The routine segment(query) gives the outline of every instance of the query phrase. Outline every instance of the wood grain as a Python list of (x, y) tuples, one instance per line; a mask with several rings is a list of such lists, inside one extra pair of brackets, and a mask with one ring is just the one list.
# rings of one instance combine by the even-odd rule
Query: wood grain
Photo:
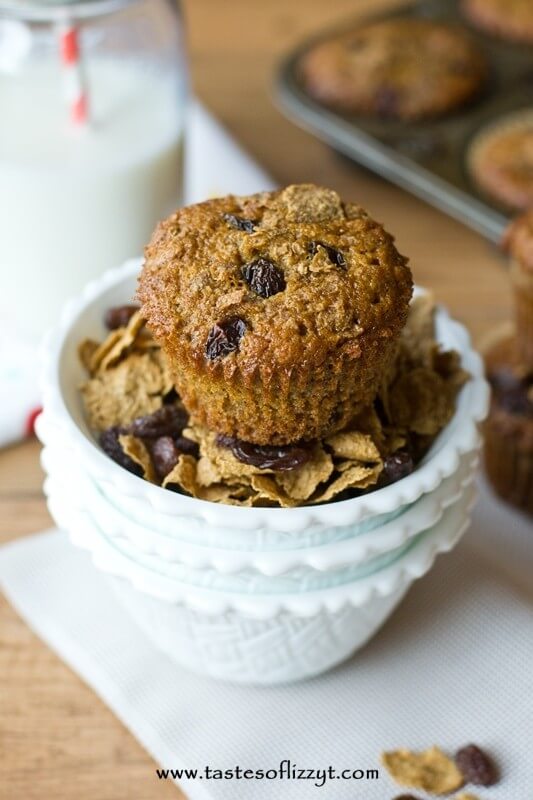
[[(496, 251), (477, 235), (394, 187), (345, 161), (284, 119), (274, 106), (271, 97), (272, 71), (281, 55), (308, 33), (379, 5), (378, 0), (270, 0), (266, 4), (244, 0), (190, 0), (185, 4), (195, 91), (280, 183), (311, 181), (332, 186), (343, 195), (364, 205), (396, 235), (399, 248), (410, 256), (416, 282), (431, 287), (453, 314), (467, 323), (476, 339), (486, 334), (509, 315), (510, 294), (502, 260)], [(120, 800), (183, 797), (174, 786), (156, 781), (153, 762), (94, 694), (31, 633), (3, 599), (0, 603), (0, 751), (0, 799), (5, 800)], [(0, 540), (4, 542), (51, 525), (42, 497), (38, 444), (30, 442), (0, 452)]]

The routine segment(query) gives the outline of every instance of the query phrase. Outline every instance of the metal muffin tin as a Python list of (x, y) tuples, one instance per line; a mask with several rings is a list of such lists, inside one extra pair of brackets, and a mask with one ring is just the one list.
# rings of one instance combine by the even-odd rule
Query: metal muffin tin
[[(510, 217), (510, 212), (485, 196), (470, 177), (465, 162), (469, 144), (479, 130), (510, 112), (533, 107), (533, 47), (493, 38), (472, 28), (460, 12), (458, 0), (427, 0), (371, 17), (361, 18), (306, 42), (290, 55), (282, 64), (276, 81), (276, 92), (281, 108), (288, 117), (347, 156), (466, 224), (494, 242), (499, 242)], [(462, 24), (486, 54), (491, 70), (487, 87), (470, 105), (439, 119), (413, 122), (379, 119), (330, 109), (313, 99), (304, 89), (298, 77), (298, 63), (305, 52), (318, 43), (371, 20), (407, 17), (428, 19)]]

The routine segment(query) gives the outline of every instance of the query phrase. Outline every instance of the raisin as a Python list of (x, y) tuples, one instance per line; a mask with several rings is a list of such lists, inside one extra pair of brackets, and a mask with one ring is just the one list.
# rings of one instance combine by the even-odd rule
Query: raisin
[(375, 99), (377, 114), (384, 117), (390, 117), (395, 116), (398, 112), (400, 97), (398, 90), (391, 86), (383, 85), (375, 92)]
[(491, 385), (496, 392), (503, 392), (520, 387), (522, 381), (510, 367), (501, 366), (489, 372), (487, 377)]
[(155, 470), (159, 478), (164, 479), (170, 473), (177, 463), (180, 454), (172, 436), (161, 436), (153, 441), (150, 446), (150, 453)]
[(526, 379), (519, 377), (509, 368), (502, 367), (490, 373), (488, 377), (499, 405), (506, 411), (512, 414), (527, 416), (533, 415), (533, 403), (529, 396), (532, 391), (531, 383)]
[(211, 329), (208, 335), (205, 348), (206, 357), (210, 360), (214, 360), (225, 356), (234, 351), (238, 350), (240, 341), (246, 330), (246, 323), (241, 319), (236, 317), (230, 318), (214, 325)]
[(197, 443), (183, 436), (177, 436), (163, 435), (154, 440), (149, 440), (148, 445), (153, 464), (157, 474), (160, 479), (165, 478), (172, 470), (176, 465), (181, 454), (190, 455), (197, 457), (199, 454), (199, 448)]
[(509, 390), (499, 393), (498, 397), (499, 405), (505, 410), (512, 414), (523, 416), (533, 416), (533, 404), (528, 395), (529, 393), (527, 387), (521, 386), (515, 389)]
[(385, 483), (390, 484), (396, 482), (412, 473), (414, 469), (413, 459), (410, 453), (406, 451), (399, 450), (386, 458), (384, 462), (383, 477)]
[(127, 326), (127, 325), (131, 318), (139, 309), (137, 306), (131, 305), (124, 305), (122, 306), (112, 307), (107, 310), (104, 315), (104, 323), (109, 330), (113, 330)]
[(473, 743), (458, 750), (455, 756), (455, 761), (457, 766), (467, 782), (481, 786), (489, 786), (494, 784), (497, 780), (497, 774), (495, 766), (491, 759), (478, 747)]
[(313, 256), (318, 252), (318, 248), (320, 247), (324, 249), (331, 263), (342, 268), (346, 268), (347, 264), (343, 253), (334, 247), (320, 241), (312, 241), (309, 243), (308, 250), (309, 254)]
[(184, 408), (173, 405), (164, 405), (151, 414), (133, 420), (128, 429), (128, 432), (140, 438), (156, 438), (169, 435), (180, 435), (188, 420), (188, 415)]
[(271, 469), (275, 471), (290, 471), (296, 469), (306, 463), (310, 457), (310, 451), (305, 447), (301, 445), (272, 446), (268, 445), (258, 445), (246, 442), (229, 436), (219, 435), (217, 439), (217, 444), (229, 448), (237, 459), (243, 463), (262, 469)]
[(224, 220), (234, 228), (241, 231), (248, 233), (254, 233), (256, 223), (251, 220), (242, 218), (238, 216), (229, 213), (225, 213), (223, 216)]
[(130, 457), (125, 454), (119, 442), (119, 436), (127, 432), (125, 429), (117, 426), (112, 426), (101, 433), (99, 439), (100, 446), (108, 456), (118, 464), (130, 472), (141, 477), (143, 471), (141, 466), (133, 461)]
[(255, 293), (264, 298), (270, 297), (282, 291), (287, 287), (283, 273), (269, 260), (261, 257), (245, 265), (242, 269), (242, 273), (243, 277), (249, 286)]
[(174, 437), (175, 444), (179, 452), (188, 455), (195, 457), (199, 457), (199, 447), (197, 443), (188, 438), (184, 436)]
[(411, 794), (403, 794), (403, 795), (395, 797), (394, 800), (418, 800), (420, 799)]

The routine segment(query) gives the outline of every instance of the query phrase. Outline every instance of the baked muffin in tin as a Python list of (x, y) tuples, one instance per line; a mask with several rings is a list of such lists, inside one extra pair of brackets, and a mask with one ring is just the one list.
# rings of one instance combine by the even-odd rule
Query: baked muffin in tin
[(471, 101), (483, 88), (488, 72), (487, 62), (483, 54), (467, 33), (459, 28), (443, 23), (411, 18), (394, 18), (364, 24), (350, 31), (318, 44), (303, 56), (299, 68), (302, 83), (309, 94), (325, 105), (344, 111), (405, 120), (413, 120), (435, 117), (447, 114)]
[(525, 209), (533, 205), (533, 112), (529, 110), (520, 110), (496, 120), (480, 130), (473, 139), (467, 153), (467, 163), (470, 174), (479, 189), (493, 200), (510, 209)]

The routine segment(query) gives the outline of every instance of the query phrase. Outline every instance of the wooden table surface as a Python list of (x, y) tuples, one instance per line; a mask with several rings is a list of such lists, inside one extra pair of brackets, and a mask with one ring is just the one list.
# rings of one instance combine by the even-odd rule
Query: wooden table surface
[[(468, 324), (475, 341), (487, 334), (509, 315), (510, 295), (502, 260), (496, 250), (474, 233), (398, 189), (343, 160), (283, 118), (271, 101), (271, 75), (278, 58), (299, 40), (320, 27), (379, 5), (378, 0), (270, 0), (261, 3), (248, 0), (189, 0), (184, 4), (188, 21), (193, 80), (197, 93), (243, 144), (281, 184), (309, 181), (332, 186), (344, 196), (365, 206), (396, 235), (399, 249), (409, 255), (417, 283), (431, 287), (456, 317)], [(26, 628), (4, 599), (0, 597), (0, 797), (4, 800), (143, 800), (184, 797), (172, 784), (157, 781), (154, 763), (95, 695)], [(0, 542), (44, 529), (51, 524), (42, 496), (38, 444), (32, 441), (0, 452)]]

